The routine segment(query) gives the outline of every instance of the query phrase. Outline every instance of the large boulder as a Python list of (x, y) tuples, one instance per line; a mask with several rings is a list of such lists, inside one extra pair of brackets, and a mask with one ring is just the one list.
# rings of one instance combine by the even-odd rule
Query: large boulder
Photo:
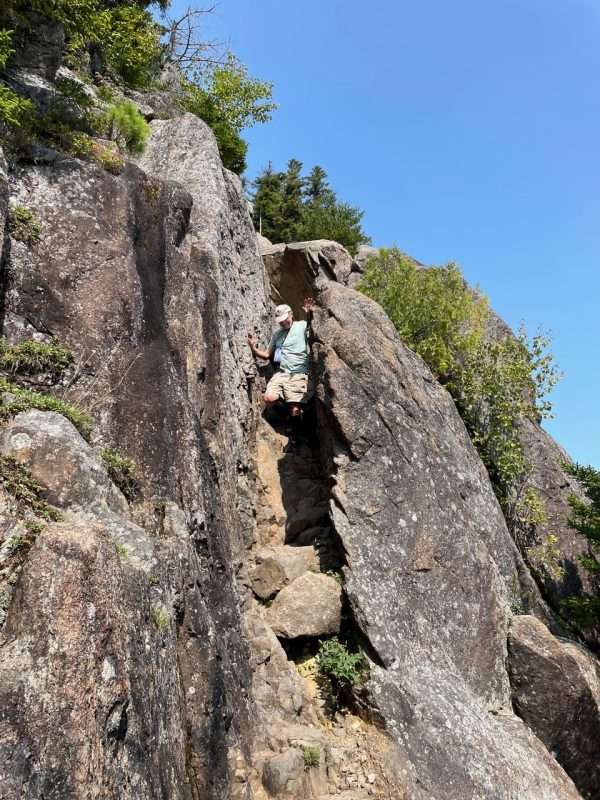
[(58, 507), (92, 512), (98, 515), (113, 512), (124, 516), (128, 515), (127, 501), (109, 477), (105, 466), (68, 419), (57, 413), (33, 409), (19, 414), (0, 432), (0, 455), (12, 458), (28, 467), (34, 478), (45, 487), (47, 501)]
[(576, 784), (583, 797), (593, 800), (600, 798), (600, 662), (587, 650), (574, 642), (560, 641), (553, 636), (543, 623), (533, 617), (525, 615), (513, 618), (509, 634), (509, 665), (513, 703), (516, 711), (555, 756)]
[(260, 247), (264, 262), (269, 275), (271, 288), (271, 298), (274, 303), (288, 303), (292, 308), (296, 318), (300, 318), (304, 298), (311, 294), (315, 279), (319, 277), (338, 281), (345, 283), (350, 276), (353, 262), (352, 257), (344, 247), (335, 242), (327, 240), (314, 241), (285, 244), (275, 244), (270, 247)]
[[(210, 631), (210, 616), (194, 579), (198, 566), (192, 543), (147, 542), (157, 557), (151, 574), (139, 569), (125, 550), (117, 551), (113, 538), (103, 522), (72, 518), (49, 526), (38, 537), (27, 558), (0, 640), (0, 701), (3, 713), (0, 728), (0, 783), (4, 800), (55, 798), (117, 797), (121, 798), (162, 797), (188, 800), (190, 775), (196, 774), (195, 783), (209, 786), (211, 777), (202, 773), (202, 764), (191, 760), (187, 705), (196, 692), (202, 694), (200, 667), (210, 669), (208, 657), (189, 634), (180, 632), (190, 630), (203, 639)], [(184, 676), (185, 660), (195, 662), (195, 677)], [(203, 747), (208, 747), (211, 722), (205, 719)], [(197, 737), (193, 750), (203, 750)]]
[(317, 553), (312, 546), (302, 547), (292, 547), (283, 545), (265, 549), (257, 553), (256, 560), (257, 565), (250, 576), (253, 591), (259, 597), (266, 600), (307, 571), (319, 572), (319, 561)]
[(315, 637), (338, 633), (340, 629), (342, 604), (341, 600), (342, 592), (340, 584), (332, 577), (321, 573), (307, 572), (282, 589), (266, 612), (266, 620), (276, 634), (284, 639), (294, 639), (300, 637)]
[(503, 798), (517, 796), (522, 800), (555, 800), (579, 797), (575, 787), (546, 749), (511, 712), (510, 688), (506, 666), (506, 640), (512, 595), (524, 581), (542, 615), (544, 607), (509, 534), (488, 477), (449, 396), (420, 359), (403, 346), (393, 326), (379, 306), (362, 295), (332, 282), (323, 285), (313, 323), (322, 444), (334, 477), (330, 512), (347, 560), (345, 588), (353, 614), (372, 650), (373, 663), (368, 689), (372, 701), (415, 770), (421, 789), (415, 797), (462, 800), (466, 797)]

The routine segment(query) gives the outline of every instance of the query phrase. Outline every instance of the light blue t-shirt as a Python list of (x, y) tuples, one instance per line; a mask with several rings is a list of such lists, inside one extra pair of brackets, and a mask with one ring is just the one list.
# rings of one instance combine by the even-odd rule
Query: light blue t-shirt
[(273, 333), (269, 346), (274, 352), (281, 347), (281, 359), (280, 366), (283, 371), (293, 374), (301, 373), (308, 374), (309, 365), (308, 329), (306, 321), (294, 321), (289, 330), (280, 328)]

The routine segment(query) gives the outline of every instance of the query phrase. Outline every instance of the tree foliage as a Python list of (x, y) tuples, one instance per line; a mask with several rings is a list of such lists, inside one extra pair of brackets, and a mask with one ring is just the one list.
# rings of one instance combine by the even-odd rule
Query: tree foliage
[(302, 175), (303, 164), (295, 159), (290, 159), (285, 172), (275, 172), (270, 164), (254, 182), (254, 221), (257, 228), (261, 228), (263, 234), (273, 242), (283, 242), (330, 239), (338, 242), (354, 253), (360, 244), (370, 241), (361, 228), (362, 212), (358, 209), (338, 200), (336, 194), (327, 181), (327, 173), (319, 166), (315, 166), (307, 176)]
[[(571, 526), (588, 540), (591, 552), (578, 558), (580, 562), (594, 580), (597, 590), (600, 585), (597, 581), (600, 577), (600, 471), (590, 466), (584, 466), (577, 464), (567, 464), (566, 470), (582, 484), (586, 497), (585, 501), (573, 494), (569, 499), (572, 515), (569, 521)], [(590, 628), (600, 623), (600, 595), (597, 591), (593, 594), (586, 593), (579, 597), (572, 597), (563, 601), (563, 605), (569, 612), (575, 622), (583, 628)]]
[(516, 337), (511, 335), (493, 336), (488, 333), (489, 308), (485, 298), (469, 288), (456, 264), (430, 269), (419, 269), (413, 261), (395, 250), (381, 250), (379, 255), (369, 261), (359, 289), (382, 305), (406, 344), (423, 358), (436, 376), (450, 391), (472, 439), (487, 469), (509, 525), (517, 539), (524, 531), (528, 534), (520, 544), (525, 548), (533, 544), (533, 528), (541, 521), (540, 501), (529, 483), (530, 471), (520, 440), (520, 426), (525, 419), (539, 421), (552, 413), (547, 396), (559, 378), (552, 355), (547, 350), (549, 339), (542, 334), (529, 338), (523, 328)]
[(475, 351), (482, 337), (488, 315), (488, 304), (486, 299), (473, 293), (466, 284), (458, 266), (452, 263), (437, 269), (417, 269), (415, 262), (396, 249), (382, 249), (377, 257), (370, 259), (360, 287), (363, 292), (380, 303), (406, 343), (423, 358), (438, 378), (445, 379), (456, 370), (465, 357)]
[(258, 123), (267, 122), (277, 105), (271, 101), (273, 84), (250, 77), (246, 68), (230, 53), (225, 62), (221, 64), (211, 65), (201, 71), (196, 70), (193, 78), (188, 78), (184, 83), (184, 98), (183, 103), (185, 110), (198, 116), (211, 126), (215, 134), (223, 163), (226, 167), (239, 174), (245, 170), (247, 145), (241, 136), (242, 130)]

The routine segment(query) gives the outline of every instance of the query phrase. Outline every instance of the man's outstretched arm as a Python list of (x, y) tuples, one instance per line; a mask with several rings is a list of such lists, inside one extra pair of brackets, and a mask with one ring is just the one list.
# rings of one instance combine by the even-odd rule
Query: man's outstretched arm
[(253, 355), (266, 360), (270, 360), (272, 356), (272, 352), (271, 348), (264, 350), (259, 349), (256, 345), (256, 337), (251, 333), (247, 333), (247, 340), (253, 354)]

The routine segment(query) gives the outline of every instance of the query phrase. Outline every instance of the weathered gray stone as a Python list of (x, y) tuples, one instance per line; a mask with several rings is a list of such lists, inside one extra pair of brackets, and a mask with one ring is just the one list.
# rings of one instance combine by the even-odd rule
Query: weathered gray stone
[(270, 608), (266, 610), (266, 620), (277, 635), (287, 639), (292, 639), (302, 636), (320, 636), (339, 632), (341, 620), (341, 586), (333, 577), (319, 573), (306, 573), (280, 591)]
[(265, 764), (263, 775), (263, 782), (265, 786), (272, 795), (277, 796), (287, 793), (294, 792), (302, 777), (304, 768), (302, 752), (299, 749), (291, 748), (284, 752), (269, 759)]
[(318, 557), (313, 547), (291, 547), (285, 546), (273, 547), (259, 552), (256, 557), (257, 566), (250, 575), (253, 592), (262, 599), (266, 599), (272, 596), (307, 571), (318, 572), (319, 566)]
[(17, 26), (12, 42), (14, 50), (8, 62), (10, 67), (25, 69), (37, 74), (49, 81), (53, 81), (62, 61), (65, 42), (65, 35), (63, 27), (60, 23), (28, 10), (28, 24), (22, 27)]
[(574, 642), (560, 641), (553, 636), (543, 623), (533, 617), (524, 615), (513, 618), (509, 633), (509, 667), (514, 708), (517, 712), (553, 754), (573, 780), (583, 797), (596, 800), (600, 797), (600, 663), (589, 651)]
[(435, 380), (421, 360), (405, 348), (381, 308), (367, 298), (336, 284), (323, 284), (313, 325), (321, 407), (320, 434), (335, 477), (331, 514), (347, 558), (345, 587), (354, 615), (381, 665), (372, 667), (368, 689), (388, 728), (416, 770), (423, 792), (415, 794), (432, 800), (463, 800), (467, 797), (505, 798), (512, 795), (523, 800), (554, 800), (579, 797), (572, 783), (535, 737), (511, 714), (510, 690), (506, 668), (506, 637), (511, 586), (527, 573), (510, 537), (486, 473), (447, 392)]
[[(234, 790), (230, 752), (248, 757), (251, 738), (250, 661), (242, 631), (235, 574), (253, 534), (251, 447), (259, 406), (258, 376), (244, 336), (252, 328), (267, 336), (267, 283), (239, 180), (223, 170), (212, 131), (191, 115), (173, 124), (158, 123), (145, 155), (151, 176), (129, 163), (120, 177), (63, 155), (39, 164), (25, 163), (10, 175), (14, 201), (29, 207), (43, 226), (43, 240), (37, 249), (12, 247), (3, 313), (4, 333), (11, 339), (50, 332), (71, 348), (84, 367), (67, 399), (92, 409), (97, 422), (95, 437), (111, 442), (138, 464), (143, 498), (176, 502), (185, 515), (190, 535), (166, 538), (159, 546), (173, 549), (163, 572), (142, 548), (142, 530), (120, 517), (75, 519), (81, 539), (92, 529), (127, 570), (107, 569), (101, 585), (85, 578), (88, 560), (73, 579), (84, 600), (74, 619), (85, 620), (85, 605), (100, 591), (120, 610), (119, 597), (132, 596), (137, 612), (124, 602), (118, 630), (138, 655), (131, 671), (139, 717), (130, 717), (124, 748), (136, 749), (137, 756), (121, 763), (105, 745), (104, 730), (87, 727), (88, 712), (102, 722), (110, 712), (78, 678), (77, 651), (96, 652), (102, 629), (81, 628), (79, 650), (61, 649), (63, 682), (49, 682), (43, 708), (34, 699), (19, 713), (20, 685), (3, 677), (3, 707), (16, 709), (0, 733), (3, 765), (12, 777), (6, 800), (19, 798), (29, 774), (23, 748), (30, 748), (38, 784), (28, 792), (32, 800), (48, 794), (56, 762), (61, 764), (60, 796), (81, 796), (103, 782), (102, 791), (124, 800), (164, 793), (175, 800), (187, 800), (191, 791), (210, 800), (221, 800)], [(141, 615), (172, 606), (171, 621), (164, 631), (170, 644), (163, 650), (160, 637), (139, 638)], [(41, 619), (31, 646), (41, 654), (53, 646), (51, 616), (60, 612), (52, 607)], [(66, 684), (73, 718), (72, 742), (53, 735), (67, 724), (58, 713)], [(39, 736), (40, 750), (32, 749), (23, 733), (36, 717), (47, 732)], [(80, 792), (82, 749), (93, 753), (93, 777)], [(179, 707), (176, 725), (157, 722), (165, 702)], [(169, 676), (159, 690), (148, 665), (155, 660)], [(160, 593), (150, 607), (140, 599), (138, 582)], [(20, 623), (15, 599), (6, 624), (14, 633)], [(0, 646), (0, 664), (11, 665), (11, 654)], [(194, 195), (169, 182), (170, 178), (182, 178)], [(61, 572), (69, 559), (61, 555), (54, 567)], [(236, 767), (235, 792), (243, 785)], [(25, 638), (18, 645), (31, 658)], [(31, 595), (31, 609), (41, 599)]]
[(263, 259), (270, 278), (271, 298), (274, 303), (288, 303), (292, 308), (296, 318), (302, 318), (302, 307), (304, 298), (312, 293), (315, 279), (319, 277), (332, 279), (345, 283), (350, 275), (352, 266), (352, 258), (346, 249), (337, 243), (326, 240), (273, 245), (269, 248), (262, 248)]
[(81, 436), (69, 420), (58, 413), (33, 409), (16, 415), (0, 433), (0, 453), (4, 456), (10, 456), (29, 468), (34, 478), (47, 489), (47, 500), (55, 506), (90, 512), (97, 515), (113, 512), (128, 517), (127, 502), (122, 494), (110, 479), (103, 463)]

